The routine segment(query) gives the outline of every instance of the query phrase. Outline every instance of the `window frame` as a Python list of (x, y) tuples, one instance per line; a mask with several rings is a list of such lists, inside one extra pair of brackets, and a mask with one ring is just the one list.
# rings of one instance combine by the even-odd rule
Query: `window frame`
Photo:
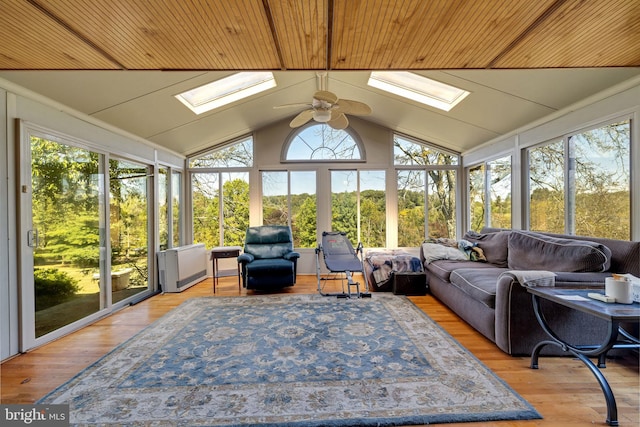
[(483, 216), (482, 227), (495, 227), (492, 223), (492, 198), (491, 173), (492, 169), (491, 165), (498, 161), (509, 158), (510, 159), (511, 173), (510, 185), (511, 205), (510, 213), (511, 221), (510, 226), (505, 228), (513, 228), (514, 215), (513, 198), (514, 176), (514, 157), (512, 153), (506, 153), (502, 152), (485, 160), (465, 167), (466, 195), (466, 228), (472, 231), (472, 216), (471, 183), (470, 176), (471, 170), (480, 167), (482, 168), (482, 182), (483, 186), (482, 190), (483, 198)]
[[(576, 231), (575, 227), (576, 209), (575, 202), (572, 207), (573, 196), (569, 193), (571, 189), (575, 189), (575, 183), (571, 182), (570, 174), (571, 162), (569, 157), (570, 147), (570, 141), (573, 137), (618, 123), (628, 122), (629, 132), (629, 151), (628, 155), (629, 167), (629, 206), (630, 210), (629, 221), (629, 234), (626, 238), (631, 241), (634, 232), (633, 227), (634, 204), (633, 193), (638, 190), (634, 186), (633, 162), (634, 156), (637, 156), (634, 130), (635, 124), (635, 118), (633, 114), (624, 114), (609, 118), (605, 120), (575, 129), (556, 137), (549, 138), (544, 141), (523, 148), (521, 153), (522, 161), (522, 180), (523, 220), (526, 229), (531, 230), (531, 202), (530, 169), (530, 151), (554, 143), (562, 142), (563, 156), (564, 221), (562, 234), (575, 235)], [(613, 238), (609, 236), (598, 236)]]
[(320, 123), (311, 121), (291, 131), (283, 143), (280, 158), (280, 162), (285, 164), (288, 163), (305, 163), (309, 164), (330, 163), (366, 163), (367, 157), (364, 144), (358, 133), (349, 126), (345, 129), (339, 130), (348, 134), (354, 142), (360, 153), (360, 157), (351, 159), (289, 159), (288, 156), (291, 146), (302, 132), (307, 130), (312, 127), (321, 126), (330, 127), (325, 123)]
[[(189, 206), (182, 210), (189, 213), (189, 221), (188, 225), (189, 235), (188, 241), (194, 242), (195, 230), (193, 217), (194, 211), (194, 199), (193, 195), (194, 189), (193, 184), (194, 174), (216, 174), (219, 194), (219, 203), (217, 211), (218, 219), (218, 228), (217, 232), (220, 245), (225, 245), (224, 235), (224, 194), (223, 189), (225, 181), (224, 174), (244, 173), (247, 177), (247, 182), (250, 188), (252, 184), (253, 172), (255, 168), (254, 161), (255, 157), (254, 136), (252, 134), (239, 137), (205, 150), (200, 151), (191, 155), (186, 158), (185, 162), (187, 166), (186, 173), (182, 178), (187, 180), (185, 184), (189, 195)], [(246, 143), (248, 140), (251, 144), (250, 165), (234, 165), (226, 167), (221, 165), (203, 167), (197, 166), (192, 166), (192, 161), (198, 158), (203, 157), (209, 154), (226, 150), (234, 146)], [(251, 191), (249, 191), (249, 207), (251, 202)], [(248, 221), (251, 222), (251, 216), (250, 207)], [(186, 217), (184, 211), (182, 217)]]
[[(393, 174), (395, 178), (395, 200), (396, 218), (400, 214), (397, 210), (399, 206), (398, 190), (398, 174), (402, 171), (420, 171), (424, 173), (424, 231), (424, 239), (428, 239), (430, 235), (429, 218), (430, 204), (429, 202), (431, 181), (429, 173), (433, 171), (453, 171), (455, 174), (455, 190), (454, 201), (456, 207), (463, 206), (462, 201), (461, 181), (463, 173), (462, 164), (462, 158), (461, 154), (449, 149), (444, 148), (432, 143), (415, 138), (402, 133), (394, 132), (391, 147), (391, 158)], [(395, 153), (396, 141), (396, 137), (410, 143), (422, 146), (445, 155), (451, 156), (455, 162), (451, 164), (409, 164), (397, 163)], [(460, 235), (461, 231), (462, 218), (461, 209), (456, 208), (454, 216), (455, 224), (455, 236)], [(396, 220), (395, 228), (396, 242), (396, 246), (398, 244), (399, 228), (399, 221)]]

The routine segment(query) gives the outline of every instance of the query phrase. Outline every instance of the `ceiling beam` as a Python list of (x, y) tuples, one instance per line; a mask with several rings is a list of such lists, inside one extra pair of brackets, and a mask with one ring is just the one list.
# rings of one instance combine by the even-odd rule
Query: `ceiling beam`
[(40, 4), (37, 0), (27, 0), (27, 2), (58, 24), (78, 39), (85, 44), (122, 70), (127, 70), (127, 67), (121, 63), (108, 53), (83, 35), (62, 19), (61, 19), (56, 15), (45, 7)]
[(281, 70), (286, 70), (285, 61), (284, 63), (283, 57), (281, 43), (279, 39), (271, 10), (269, 4), (268, 0), (262, 0), (264, 9), (266, 14), (272, 36), (274, 41), (276, 53), (277, 55)]
[(497, 55), (492, 59), (486, 67), (488, 69), (492, 68), (505, 56), (510, 52), (524, 40), (526, 36), (533, 32), (545, 21), (554, 15), (555, 13), (567, 0), (558, 0), (546, 9), (536, 20), (517, 36)]

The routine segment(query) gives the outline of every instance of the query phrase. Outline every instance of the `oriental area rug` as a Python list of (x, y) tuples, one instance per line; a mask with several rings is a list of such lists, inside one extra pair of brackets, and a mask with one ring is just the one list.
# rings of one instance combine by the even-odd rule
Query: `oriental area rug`
[(69, 404), (71, 425), (190, 426), (386, 426), (541, 418), (538, 412), (405, 297), (375, 292), (370, 299), (340, 299), (315, 295), (274, 295), (239, 297), (205, 297), (188, 300), (39, 401), (43, 404)]

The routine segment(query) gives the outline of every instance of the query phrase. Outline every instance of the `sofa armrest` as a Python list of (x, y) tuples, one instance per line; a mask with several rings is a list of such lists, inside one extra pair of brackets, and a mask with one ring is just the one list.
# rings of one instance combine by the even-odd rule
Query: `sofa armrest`
[[(498, 347), (507, 353), (513, 355), (530, 355), (533, 348), (540, 341), (549, 338), (540, 327), (533, 311), (532, 295), (527, 292), (526, 287), (519, 283), (514, 275), (504, 274), (497, 279), (495, 301), (495, 342)], [(599, 325), (587, 316), (582, 316), (578, 313), (574, 313), (569, 309), (559, 308), (554, 314), (556, 321), (562, 323), (565, 329), (582, 328), (585, 337), (591, 333), (595, 335), (598, 331)], [(571, 273), (574, 280), (571, 287), (594, 288), (593, 276), (589, 273)], [(580, 281), (575, 275), (584, 274), (584, 281)], [(556, 273), (559, 277), (563, 273)]]

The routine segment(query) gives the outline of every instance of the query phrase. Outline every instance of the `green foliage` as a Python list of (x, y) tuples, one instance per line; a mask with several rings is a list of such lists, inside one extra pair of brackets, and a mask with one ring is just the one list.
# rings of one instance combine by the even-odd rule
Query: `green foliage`
[(366, 190), (361, 192), (360, 212), (361, 228), (361, 236), (360, 240), (365, 247), (384, 247), (386, 240), (386, 201), (385, 192), (380, 190)]
[(294, 239), (294, 243), (295, 247), (306, 248), (311, 248), (317, 246), (317, 208), (315, 195), (302, 194), (301, 197), (296, 197), (296, 200), (301, 200), (302, 202), (295, 212), (292, 222), (292, 232)]
[(249, 224), (249, 183), (239, 178), (225, 182), (223, 186), (224, 204), (223, 214), (224, 228), (224, 245), (243, 245), (244, 240), (247, 228)]
[(358, 242), (357, 229), (357, 205), (356, 194), (353, 192), (344, 192), (342, 193), (336, 193), (332, 194), (332, 230), (335, 231), (345, 232), (349, 240), (353, 242)]
[(58, 304), (67, 300), (75, 295), (80, 289), (78, 285), (78, 281), (69, 276), (67, 273), (52, 268), (34, 269), (34, 278), (36, 306), (36, 310), (41, 310)]
[(239, 178), (226, 181), (223, 186), (223, 216), (224, 242), (220, 242), (220, 218), (219, 209), (220, 199), (218, 191), (210, 191), (205, 184), (193, 191), (193, 212), (194, 242), (203, 243), (208, 247), (224, 245), (242, 245), (249, 222), (249, 183)]

